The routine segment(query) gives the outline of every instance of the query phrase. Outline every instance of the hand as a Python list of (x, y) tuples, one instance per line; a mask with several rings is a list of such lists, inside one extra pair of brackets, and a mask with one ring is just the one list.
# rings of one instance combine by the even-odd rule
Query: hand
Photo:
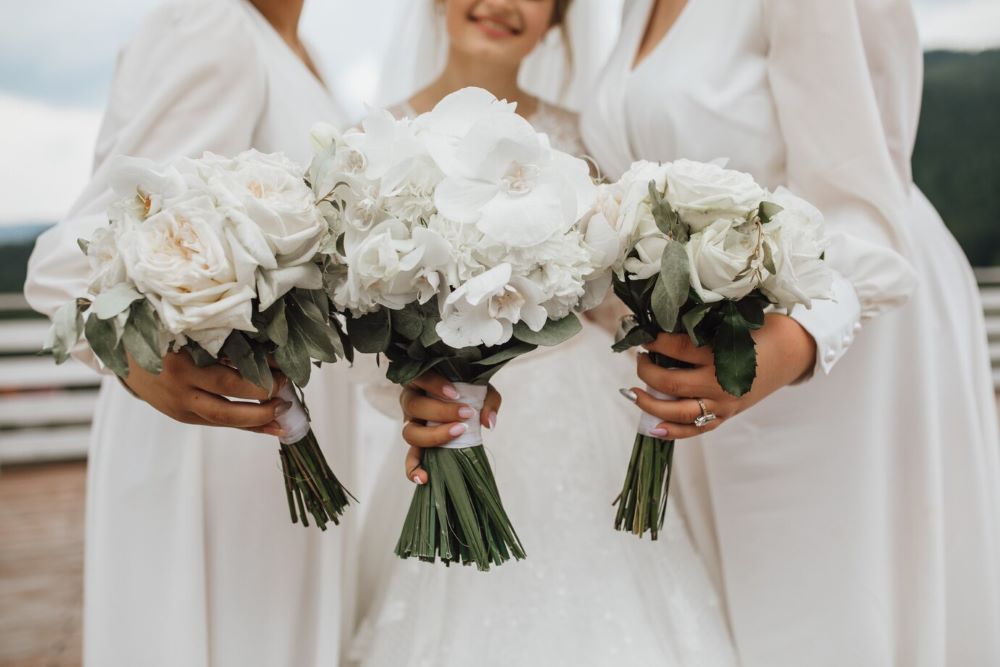
[[(474, 410), (467, 404), (447, 402), (458, 398), (459, 394), (453, 385), (443, 377), (432, 371), (421, 376), (405, 387), (400, 397), (400, 402), (406, 422), (402, 432), (404, 440), (410, 445), (405, 464), (406, 478), (418, 484), (425, 484), (428, 479), (427, 472), (420, 465), (423, 448), (440, 446), (449, 443), (467, 430), (464, 422), (473, 416)], [(490, 430), (495, 426), (501, 402), (500, 394), (490, 385), (480, 415), (480, 424)], [(440, 422), (437, 426), (426, 426), (427, 421)]]
[[(159, 411), (177, 421), (190, 424), (231, 427), (277, 436), (282, 434), (281, 428), (275, 420), (291, 406), (288, 402), (274, 396), (288, 382), (286, 377), (277, 373), (271, 394), (254, 384), (242, 378), (236, 370), (221, 363), (199, 368), (186, 351), (168, 354), (164, 359), (162, 371), (158, 374), (151, 374), (129, 358), (129, 377), (122, 381), (133, 393)], [(252, 403), (232, 401), (225, 397), (256, 400)]]
[[(778, 314), (768, 314), (763, 327), (752, 333), (756, 343), (757, 375), (750, 392), (739, 398), (725, 392), (716, 380), (712, 349), (708, 346), (697, 348), (686, 334), (662, 334), (645, 348), (649, 350), (693, 365), (691, 369), (665, 369), (658, 366), (645, 354), (639, 354), (638, 374), (649, 386), (682, 400), (658, 400), (640, 388), (633, 388), (637, 405), (645, 412), (664, 420), (657, 428), (659, 437), (672, 440), (692, 437), (718, 428), (722, 423), (759, 402), (779, 389), (802, 378), (815, 365), (816, 347), (814, 339), (792, 318)], [(702, 427), (694, 426), (694, 420), (702, 414), (698, 398), (703, 401), (707, 410), (719, 418)]]

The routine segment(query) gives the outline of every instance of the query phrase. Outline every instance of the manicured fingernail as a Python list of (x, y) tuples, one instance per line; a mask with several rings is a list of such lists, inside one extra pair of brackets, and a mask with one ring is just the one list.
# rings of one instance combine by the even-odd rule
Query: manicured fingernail
[(451, 385), (446, 385), (442, 388), (442, 392), (448, 399), (456, 400), (460, 398), (459, 392)]
[(274, 413), (275, 417), (279, 417), (287, 413), (291, 407), (292, 403), (288, 401), (281, 401), (275, 409)]
[(464, 424), (455, 424), (449, 429), (448, 433), (453, 437), (457, 437), (463, 434), (467, 431), (467, 426)]
[(658, 427), (649, 431), (650, 435), (654, 437), (661, 438), (666, 437), (668, 433), (666, 429)]
[(458, 409), (458, 413), (459, 417), (463, 419), (469, 419), (475, 415), (475, 411), (470, 407), (464, 406)]
[(628, 400), (633, 403), (637, 402), (638, 397), (636, 393), (632, 390), (627, 388), (620, 388), (619, 392), (622, 396)]
[(414, 483), (418, 485), (422, 485), (424, 483), (422, 480), (419, 475), (415, 475), (411, 478)]
[(498, 414), (496, 411), (491, 411), (488, 418), (488, 427), (490, 430), (494, 429), (497, 422)]

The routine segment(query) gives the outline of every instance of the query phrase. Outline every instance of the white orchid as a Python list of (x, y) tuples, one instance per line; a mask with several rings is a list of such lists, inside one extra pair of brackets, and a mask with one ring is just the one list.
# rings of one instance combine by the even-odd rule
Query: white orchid
[(479, 345), (494, 346), (508, 342), (513, 334), (513, 326), (522, 321), (534, 331), (540, 330), (547, 320), (546, 310), (540, 304), (543, 296), (539, 288), (528, 279), (513, 275), (511, 266), (505, 263), (496, 266), (461, 285), (446, 298), (442, 312), (442, 317), (436, 328), (438, 334), (444, 343), (455, 349)]

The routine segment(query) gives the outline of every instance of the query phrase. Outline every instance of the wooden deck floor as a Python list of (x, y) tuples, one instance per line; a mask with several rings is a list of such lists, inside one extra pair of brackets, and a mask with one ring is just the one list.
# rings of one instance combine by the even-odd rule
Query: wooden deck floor
[(0, 472), (0, 667), (68, 667), (81, 665), (81, 639), (84, 495), (86, 468), (84, 462), (3, 468)]

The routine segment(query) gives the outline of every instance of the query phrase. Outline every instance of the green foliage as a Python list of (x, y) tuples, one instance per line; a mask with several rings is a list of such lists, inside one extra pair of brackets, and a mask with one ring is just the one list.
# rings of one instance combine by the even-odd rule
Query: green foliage
[(978, 53), (931, 52), (925, 55), (925, 78), (921, 118), (913, 159), (913, 175), (917, 184), (934, 204), (974, 266), (1000, 265), (1000, 124), (997, 111), (1000, 107), (1000, 49)]

